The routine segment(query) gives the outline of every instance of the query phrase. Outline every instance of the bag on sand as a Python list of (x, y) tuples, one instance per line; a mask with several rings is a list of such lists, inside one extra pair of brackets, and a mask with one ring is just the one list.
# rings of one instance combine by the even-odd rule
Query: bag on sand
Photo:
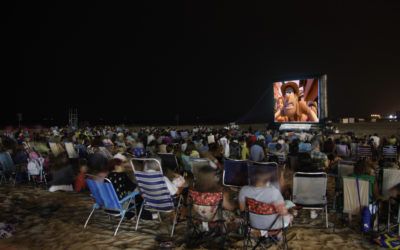
[(359, 181), (357, 177), (356, 181), (358, 197), (360, 205), (361, 218), (362, 222), (361, 231), (365, 233), (369, 232), (371, 230), (372, 220), (372, 215), (370, 211), (368, 206), (364, 207), (362, 207), (360, 193), (359, 185)]

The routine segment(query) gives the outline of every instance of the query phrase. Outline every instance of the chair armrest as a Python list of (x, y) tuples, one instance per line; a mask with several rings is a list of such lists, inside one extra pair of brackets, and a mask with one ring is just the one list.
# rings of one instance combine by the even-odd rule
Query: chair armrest
[(129, 200), (130, 199), (134, 198), (136, 195), (139, 195), (139, 192), (133, 192), (131, 193), (123, 198), (124, 199), (122, 199), (118, 202), (121, 204)]

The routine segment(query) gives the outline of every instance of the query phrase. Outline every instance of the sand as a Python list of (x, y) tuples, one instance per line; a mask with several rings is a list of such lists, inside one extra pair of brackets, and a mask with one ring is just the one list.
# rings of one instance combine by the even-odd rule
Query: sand
[[(108, 217), (100, 212), (94, 215), (87, 228), (83, 229), (84, 223), (90, 211), (92, 202), (87, 193), (82, 194), (61, 192), (51, 193), (42, 189), (25, 186), (0, 186), (0, 222), (16, 222), (16, 232), (11, 238), (0, 240), (0, 249), (158, 249), (159, 244), (156, 239), (158, 234), (166, 235), (170, 230), (168, 218), (164, 218), (163, 224), (156, 221), (143, 221), (138, 232), (134, 232), (134, 222), (126, 220), (122, 225), (116, 237), (112, 236), (117, 223), (116, 218), (109, 221)], [(371, 244), (358, 233), (346, 227), (336, 225), (335, 233), (332, 229), (305, 228), (295, 223), (293, 227), (288, 230), (289, 249), (377, 249), (377, 247)], [(185, 222), (181, 222), (177, 227), (175, 239), (176, 249), (186, 249), (183, 243), (183, 236), (186, 226)], [(243, 243), (239, 240), (231, 240), (227, 249), (241, 249)], [(310, 225), (307, 211), (303, 211), (301, 216), (297, 221)], [(335, 215), (331, 213), (330, 217), (335, 223)], [(316, 220), (312, 223), (319, 224), (321, 220)]]

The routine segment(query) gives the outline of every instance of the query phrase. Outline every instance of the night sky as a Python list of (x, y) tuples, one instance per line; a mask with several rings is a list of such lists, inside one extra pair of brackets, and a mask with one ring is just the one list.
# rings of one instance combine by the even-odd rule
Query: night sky
[(296, 4), (284, 3), (280, 6), (270, 5), (263, 1), (256, 3), (249, 1), (164, 1), (160, 2), (144, 1), (130, 1), (132, 5), (88, 3), (78, 5), (57, 3), (46, 4), (33, 1), (26, 3), (17, 2), (1, 8), (2, 71), (0, 123), (5, 124), (16, 123), (16, 113), (21, 112), (25, 122), (40, 122), (51, 117), (54, 123), (66, 124), (68, 107), (78, 107), (79, 119), (92, 122), (173, 123), (178, 113), (181, 123), (247, 121), (272, 121), (272, 84), (274, 80), (294, 78), (298, 76), (328, 73), (329, 116), (333, 117), (344, 116), (364, 116), (373, 112), (386, 113), (400, 110), (399, 92), (400, 86), (398, 74), (400, 67), (400, 1), (379, 0), (355, 2), (335, 0), (309, 4), (298, 0)]

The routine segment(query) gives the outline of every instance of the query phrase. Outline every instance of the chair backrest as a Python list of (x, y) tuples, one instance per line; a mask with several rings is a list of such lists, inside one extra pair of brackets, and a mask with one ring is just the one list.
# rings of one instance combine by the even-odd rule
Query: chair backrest
[(382, 189), (382, 195), (386, 197), (390, 196), (389, 195), (389, 189), (400, 183), (400, 170), (398, 169), (385, 169), (387, 168), (383, 169)]
[(388, 145), (389, 146), (384, 146), (382, 149), (382, 154), (384, 159), (397, 159), (397, 148), (396, 146)]
[[(357, 177), (343, 177), (343, 212), (351, 214), (360, 214), (360, 207), (364, 207), (369, 205), (369, 192), (370, 185), (368, 180), (360, 179), (355, 178)], [(357, 179), (358, 181), (358, 189), (357, 186)], [(360, 194), (360, 199), (359, 197)], [(361, 205), (360, 203), (361, 200)]]
[[(131, 162), (135, 177), (142, 195), (146, 209), (155, 211), (168, 212), (174, 210), (174, 206), (173, 199), (168, 188), (166, 183), (164, 177), (161, 167), (161, 163), (156, 159), (150, 158), (134, 158)], [(136, 170), (133, 161), (142, 161), (144, 162), (149, 161), (153, 161), (159, 166), (159, 170), (146, 171), (142, 171)]]
[(299, 148), (298, 152), (301, 153), (308, 153), (312, 151), (312, 147), (311, 143), (301, 143), (299, 144)]
[(221, 192), (198, 192), (191, 189), (190, 189), (188, 195), (192, 203), (196, 205), (205, 206), (216, 206), (220, 205), (223, 199), (223, 193)]
[(357, 158), (359, 159), (372, 158), (372, 151), (371, 146), (367, 145), (358, 145), (357, 150)]
[(230, 186), (241, 187), (249, 184), (248, 176), (248, 162), (243, 160), (239, 160), (225, 159), (224, 163), (223, 180), (223, 185), (226, 186)]
[(347, 145), (343, 144), (337, 144), (336, 147), (337, 155), (341, 157), (349, 157), (350, 155), (350, 151)]
[(73, 143), (69, 142), (66, 142), (65, 144), (65, 148), (68, 155), (68, 158), (73, 159), (79, 158), (79, 156), (75, 148)]
[(95, 200), (96, 204), (105, 209), (110, 210), (116, 210), (118, 211), (122, 209), (122, 207), (119, 201), (118, 197), (112, 184), (110, 180), (106, 178), (104, 180), (100, 179), (101, 180), (96, 180), (96, 177), (88, 175), (87, 176), (86, 183), (92, 195)]
[(49, 142), (49, 146), (51, 151), (54, 156), (57, 156), (64, 151), (64, 150), (60, 144), (59, 143)]
[(354, 162), (350, 161), (339, 161), (338, 166), (338, 177), (340, 178), (344, 176), (349, 176), (353, 174), (354, 172)]
[[(247, 197), (246, 200), (246, 209), (248, 212), (248, 217), (249, 215), (248, 221), (251, 227), (261, 230), (269, 230), (273, 229), (275, 230), (283, 228), (285, 226), (277, 221), (281, 218), (277, 212), (276, 208), (273, 204), (269, 204), (252, 199)], [(275, 226), (280, 225), (278, 228)]]
[(2, 167), (3, 171), (7, 172), (8, 171), (15, 171), (15, 166), (10, 154), (7, 152), (0, 152), (0, 164)]
[(313, 173), (295, 172), (293, 179), (293, 202), (300, 205), (307, 206), (321, 206), (327, 203), (326, 191), (327, 187), (327, 174), (322, 172), (318, 173)]
[(179, 168), (179, 165), (177, 159), (175, 155), (171, 153), (159, 153), (158, 155), (161, 159), (161, 166), (168, 169), (173, 170), (175, 170)]

